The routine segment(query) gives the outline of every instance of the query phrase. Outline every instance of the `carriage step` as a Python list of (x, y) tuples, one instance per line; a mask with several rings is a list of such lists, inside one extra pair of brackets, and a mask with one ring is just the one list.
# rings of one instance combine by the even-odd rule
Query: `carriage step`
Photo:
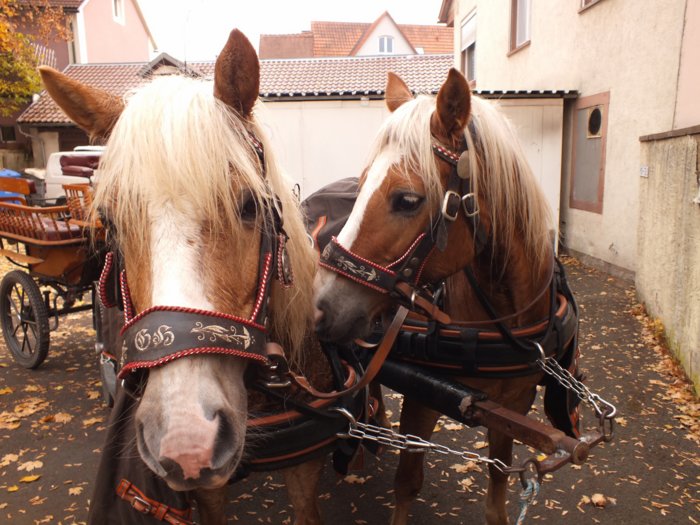
[(16, 252), (11, 250), (4, 249), (0, 249), (0, 255), (4, 256), (18, 262), (25, 264), (39, 264), (45, 261), (43, 259)]

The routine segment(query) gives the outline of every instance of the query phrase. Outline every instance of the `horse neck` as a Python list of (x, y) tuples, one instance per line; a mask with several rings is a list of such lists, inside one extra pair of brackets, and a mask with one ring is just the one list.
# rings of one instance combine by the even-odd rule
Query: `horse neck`
[[(488, 247), (472, 262), (470, 268), (481, 290), (498, 315), (502, 317), (518, 313), (504, 324), (511, 326), (524, 326), (540, 321), (548, 316), (550, 303), (550, 291), (545, 289), (550, 281), (553, 261), (553, 257), (545, 257), (540, 267), (533, 268), (534, 263), (527, 258), (525, 249), (519, 240), (512, 238), (507, 260), (503, 261), (505, 250)], [(447, 294), (446, 311), (454, 320), (476, 322), (492, 319), (482, 306), (463, 270), (450, 277), (447, 281)], [(540, 296), (533, 305), (528, 307), (539, 294)]]

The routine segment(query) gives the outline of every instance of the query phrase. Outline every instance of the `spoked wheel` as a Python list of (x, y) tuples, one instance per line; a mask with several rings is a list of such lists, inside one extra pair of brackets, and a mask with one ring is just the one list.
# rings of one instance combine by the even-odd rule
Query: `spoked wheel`
[(49, 350), (50, 333), (47, 309), (38, 286), (30, 276), (24, 272), (15, 270), (6, 274), (0, 284), (0, 320), (5, 341), (18, 364), (26, 368), (37, 368), (45, 359)]

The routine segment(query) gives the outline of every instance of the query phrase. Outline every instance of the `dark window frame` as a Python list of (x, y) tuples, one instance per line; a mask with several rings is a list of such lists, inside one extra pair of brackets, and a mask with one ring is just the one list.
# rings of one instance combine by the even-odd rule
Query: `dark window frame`
[[(603, 213), (604, 186), (605, 178), (608, 119), (609, 111), (610, 91), (579, 98), (574, 106), (571, 143), (571, 170), (569, 194), (569, 207), (575, 209), (601, 214)], [(600, 162), (598, 173), (597, 198), (595, 202), (582, 200), (574, 198), (574, 188), (576, 184), (576, 131), (578, 127), (578, 116), (580, 110), (589, 109), (586, 113), (588, 119), (592, 109), (598, 107), (602, 109), (602, 122), (599, 136), (594, 137), (601, 139)]]
[[(0, 125), (0, 143), (14, 143), (18, 142), (17, 137), (17, 131), (14, 125)], [(6, 138), (5, 129), (12, 129), (12, 138)]]

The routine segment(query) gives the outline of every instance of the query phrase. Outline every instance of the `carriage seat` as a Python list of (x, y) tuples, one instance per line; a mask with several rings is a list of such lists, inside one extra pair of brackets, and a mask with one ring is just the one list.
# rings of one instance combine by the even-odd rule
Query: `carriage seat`
[(79, 238), (83, 236), (82, 228), (75, 224), (69, 222), (58, 220), (55, 221), (49, 218), (41, 218), (41, 224), (37, 224), (36, 233), (42, 240), (53, 241)]
[(60, 159), (60, 164), (63, 175), (90, 178), (98, 167), (100, 157), (95, 155), (63, 155)]

